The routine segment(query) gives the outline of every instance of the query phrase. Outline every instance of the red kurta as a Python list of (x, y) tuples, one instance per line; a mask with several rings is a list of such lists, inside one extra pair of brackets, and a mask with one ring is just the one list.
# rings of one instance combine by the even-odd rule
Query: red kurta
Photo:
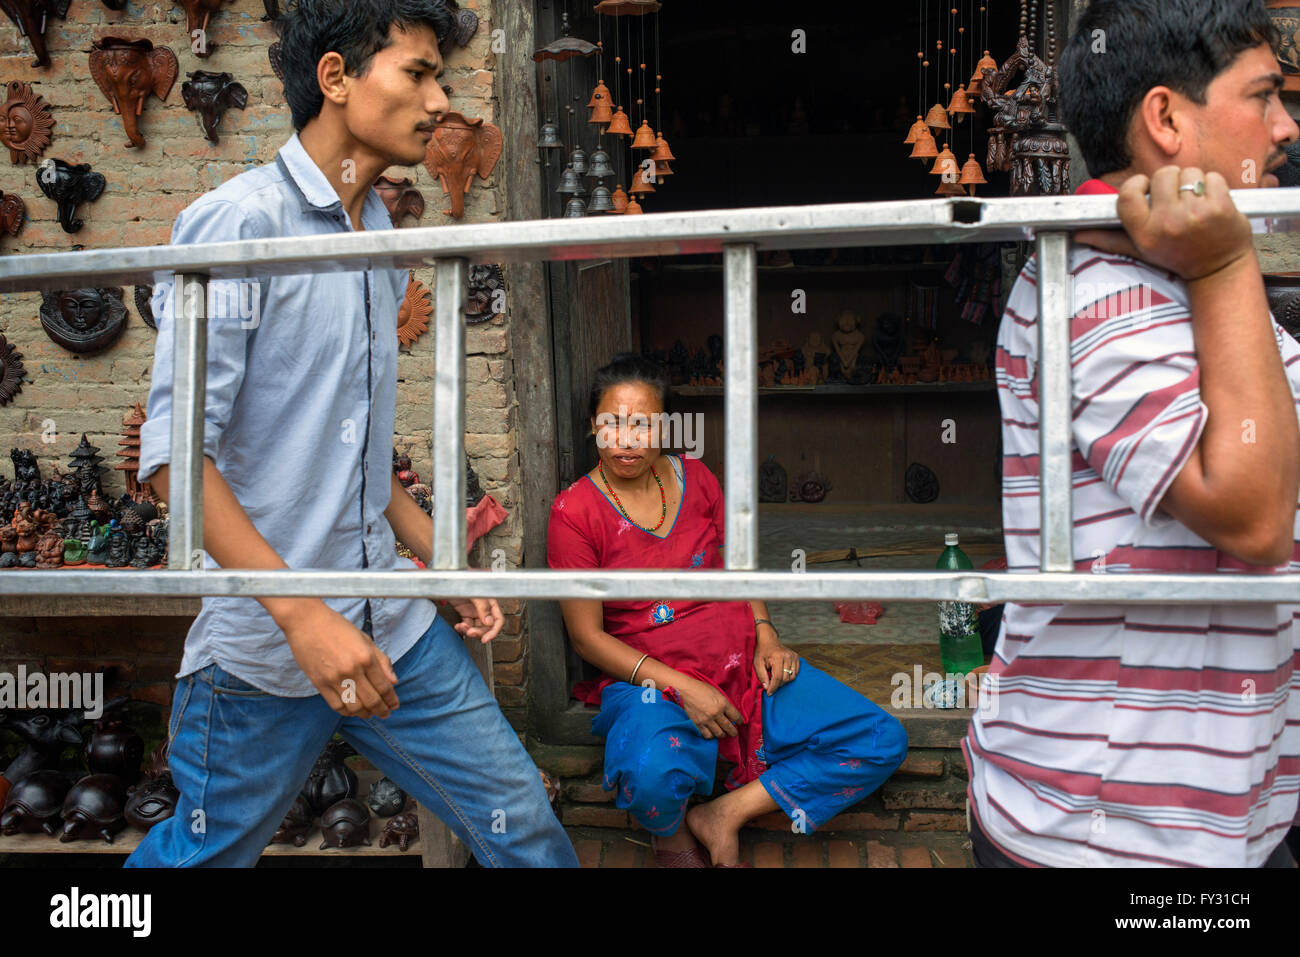
[[(726, 784), (731, 789), (756, 778), (767, 768), (754, 754), (762, 746), (761, 715), (762, 686), (753, 666), (757, 636), (750, 604), (742, 601), (603, 601), (604, 631), (676, 670), (716, 687), (742, 714), (738, 738), (724, 737), (719, 741), (719, 757), (736, 765)], [(716, 569), (724, 566), (720, 549), (724, 542), (725, 518), (721, 488), (715, 476), (700, 461), (683, 456), (684, 486), (677, 518), (663, 538), (627, 521), (603, 489), (587, 475), (559, 494), (552, 505), (548, 533), (548, 564), (553, 568), (652, 569)], [(585, 703), (598, 705), (605, 686), (628, 677), (603, 675), (599, 681), (579, 682), (572, 695)], [(676, 689), (661, 689), (666, 697), (677, 700)]]

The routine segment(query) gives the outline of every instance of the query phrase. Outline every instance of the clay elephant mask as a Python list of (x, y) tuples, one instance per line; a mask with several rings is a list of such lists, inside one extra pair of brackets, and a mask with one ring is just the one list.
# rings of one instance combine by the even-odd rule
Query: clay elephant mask
[(91, 73), (97, 84), (121, 118), (129, 140), (127, 147), (140, 147), (146, 143), (137, 126), (145, 100), (151, 91), (161, 100), (165, 100), (180, 70), (175, 54), (167, 47), (154, 48), (152, 42), (146, 39), (132, 41), (117, 37), (107, 37), (95, 42), (89, 56)]
[(396, 179), (381, 175), (374, 183), (374, 188), (384, 203), (395, 227), (407, 215), (413, 215), (418, 219), (423, 215), (425, 208), (425, 200), (410, 178)]
[(247, 91), (242, 85), (234, 80), (232, 74), (197, 71), (186, 74), (190, 79), (182, 83), (182, 98), (187, 108), (198, 113), (199, 124), (207, 139), (215, 145), (219, 142), (217, 128), (224, 112), (231, 107), (244, 109), (247, 102)]
[(74, 166), (59, 159), (47, 158), (38, 169), (37, 181), (40, 188), (46, 196), (57, 203), (60, 224), (66, 232), (74, 233), (80, 230), (84, 224), (82, 220), (75, 218), (76, 206), (83, 202), (93, 201), (102, 194), (106, 186), (106, 181), (103, 175), (92, 170), (90, 164), (78, 164)]
[[(210, 19), (221, 7), (223, 0), (175, 0), (186, 10), (187, 22), (187, 38), (191, 44), (191, 50), (197, 57), (206, 58), (217, 46), (208, 39), (208, 26)], [(196, 30), (200, 35), (195, 37)]]
[(37, 58), (32, 65), (39, 67), (50, 67), (50, 60), (44, 37), (44, 32), (49, 14), (65, 19), (71, 0), (0, 0), (0, 6), (23, 35), (28, 37)]
[(474, 174), (486, 180), (501, 156), (503, 145), (502, 133), (498, 127), (485, 123), (483, 119), (468, 120), (458, 112), (450, 112), (438, 124), (427, 148), (424, 166), (429, 172), (438, 179), (445, 193), (450, 196), (452, 209), (442, 211), (460, 219), (464, 213), (464, 196), (468, 193)]

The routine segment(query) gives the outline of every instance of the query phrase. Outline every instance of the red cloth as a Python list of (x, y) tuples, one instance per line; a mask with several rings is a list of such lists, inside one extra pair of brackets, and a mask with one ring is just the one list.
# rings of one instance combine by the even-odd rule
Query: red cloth
[[(762, 686), (753, 666), (757, 639), (751, 606), (745, 601), (665, 601), (603, 601), (605, 631), (626, 644), (687, 675), (716, 687), (742, 714), (738, 738), (724, 737), (719, 742), (719, 757), (737, 765), (726, 784), (733, 788), (756, 778), (767, 768), (753, 753), (762, 746), (761, 715)], [(664, 538), (629, 523), (601, 488), (587, 475), (559, 494), (552, 505), (548, 531), (548, 564), (553, 568), (654, 569), (716, 569), (724, 566), (720, 549), (724, 542), (725, 516), (722, 491), (716, 478), (699, 460), (683, 457), (685, 485), (677, 518)], [(610, 684), (628, 677), (603, 675), (599, 680), (580, 682), (572, 689), (575, 699), (599, 706), (601, 691)], [(680, 702), (675, 689), (660, 689), (665, 696)], [(670, 469), (665, 481), (675, 478)]]
[(467, 550), (472, 549), (477, 540), (489, 531), (502, 523), (509, 514), (492, 496), (485, 494), (477, 505), (467, 509)]
[(1076, 195), (1085, 195), (1118, 194), (1119, 190), (1099, 179), (1093, 179), (1088, 180), (1081, 184), (1075, 192)]

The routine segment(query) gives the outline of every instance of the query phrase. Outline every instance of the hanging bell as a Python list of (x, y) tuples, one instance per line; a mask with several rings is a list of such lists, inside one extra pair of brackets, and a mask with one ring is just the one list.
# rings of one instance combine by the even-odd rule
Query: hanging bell
[(918, 138), (909, 157), (924, 160), (938, 156), (938, 150), (933, 136), (927, 127)]
[(656, 149), (658, 144), (653, 130), (644, 119), (637, 131), (634, 139), (631, 145), (632, 149)]
[(655, 187), (649, 182), (643, 172), (639, 171), (633, 178), (633, 185), (628, 191), (633, 197), (656, 192)]
[(620, 106), (615, 112), (609, 125), (606, 130), (607, 133), (622, 135), (632, 135), (632, 131), (627, 116)]
[(975, 153), (971, 153), (968, 159), (962, 168), (959, 183), (964, 186), (979, 185), (987, 183), (980, 166), (975, 157)]
[(538, 149), (563, 149), (564, 145), (560, 138), (558, 124), (553, 121), (547, 121), (542, 126), (539, 136)]
[(571, 167), (567, 167), (562, 176), (561, 182), (556, 191), (557, 193), (578, 195), (585, 192), (579, 174)]
[(936, 195), (945, 196), (962, 196), (966, 195), (965, 191), (959, 183), (946, 180), (941, 181), (939, 187), (935, 190)]
[(971, 95), (978, 95), (981, 91), (983, 80), (983, 70), (987, 68), (996, 71), (998, 68), (998, 64), (990, 55), (988, 50), (985, 50), (982, 59), (977, 63), (969, 83), (969, 91)]
[(599, 180), (614, 175), (615, 171), (610, 164), (608, 154), (602, 149), (598, 149), (591, 154), (586, 174)]
[(974, 107), (970, 102), (963, 85), (959, 85), (958, 89), (953, 95), (947, 110), (948, 114), (958, 114), (957, 118), (959, 122), (964, 114), (975, 113)]
[(672, 153), (666, 140), (661, 132), (656, 134), (656, 146), (655, 151), (650, 157), (657, 162), (664, 161), (674, 161), (676, 158)]
[(655, 173), (656, 177), (661, 179), (667, 176), (674, 175), (674, 171), (670, 167), (668, 161), (655, 161)]
[(915, 122), (911, 127), (904, 141), (904, 145), (914, 145), (921, 133), (927, 129), (926, 123), (922, 117), (918, 115)]
[(950, 129), (950, 126), (947, 115), (942, 105), (937, 102), (929, 111), (925, 120), (927, 126), (936, 129)]
[(618, 184), (611, 197), (612, 202), (614, 207), (612, 211), (617, 214), (624, 214), (629, 201), (628, 196), (621, 184)]
[(634, 199), (629, 201), (624, 212), (625, 215), (638, 215), (643, 213), (643, 209), (637, 201)]
[(956, 158), (947, 145), (943, 149), (937, 156), (930, 172), (934, 175), (946, 175), (947, 181), (956, 182), (960, 174), (960, 170)]
[(587, 213), (603, 213), (613, 211), (614, 207), (609, 189), (603, 186), (597, 186), (592, 190), (590, 202), (587, 207)]
[(589, 122), (593, 124), (607, 124), (611, 122), (613, 118), (613, 111), (608, 101), (601, 101), (592, 111)]
[(575, 173), (582, 174), (586, 173), (588, 169), (587, 157), (581, 147), (576, 147), (571, 155), (570, 164)]
[(607, 104), (610, 102), (610, 93), (602, 79), (597, 84), (587, 105), (590, 108), (597, 107), (602, 101)]
[(581, 198), (574, 196), (567, 202), (564, 214), (564, 218), (582, 218), (586, 216), (586, 205)]

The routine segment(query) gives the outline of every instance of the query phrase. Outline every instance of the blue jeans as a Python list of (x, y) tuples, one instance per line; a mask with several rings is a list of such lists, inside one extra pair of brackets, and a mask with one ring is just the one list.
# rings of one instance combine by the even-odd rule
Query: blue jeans
[(338, 731), (369, 761), (450, 827), (483, 866), (578, 866), (574, 848), (550, 806), (536, 768), (500, 710), (458, 634), (441, 618), (395, 665), (400, 706), (387, 719), (342, 717), (319, 697), (285, 698), (262, 692), (214, 664), (179, 680), (169, 726), (171, 773), (181, 796), (174, 816), (155, 826), (126, 861), (128, 867), (253, 866), (289, 809), (326, 742)]
[[(777, 805), (796, 823), (799, 833), (810, 833), (875, 790), (895, 771), (907, 755), (907, 735), (899, 722), (864, 696), (803, 660), (796, 678), (762, 699), (762, 752), (758, 756), (769, 768), (758, 779)], [(605, 738), (604, 788), (617, 791), (616, 806), (628, 810), (645, 829), (656, 835), (674, 834), (684, 817), (691, 794), (706, 796), (712, 792), (717, 758), (717, 740), (704, 738), (682, 708), (652, 689), (617, 682), (603, 689), (600, 713), (593, 720), (592, 733)]]

